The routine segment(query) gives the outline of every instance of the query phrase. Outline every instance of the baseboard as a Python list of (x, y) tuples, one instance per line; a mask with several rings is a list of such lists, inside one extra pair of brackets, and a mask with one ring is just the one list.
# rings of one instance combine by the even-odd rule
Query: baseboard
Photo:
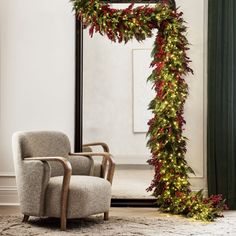
[(15, 173), (13, 172), (0, 172), (0, 177), (14, 177), (15, 179)]
[(20, 206), (20, 204), (18, 203), (0, 203), (0, 206), (6, 206), (9, 207), (7, 206), (11, 207)]

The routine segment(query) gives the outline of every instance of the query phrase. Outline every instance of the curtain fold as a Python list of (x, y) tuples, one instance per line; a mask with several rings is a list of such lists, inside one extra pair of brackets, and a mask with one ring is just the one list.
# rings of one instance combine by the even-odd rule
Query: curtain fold
[(236, 209), (236, 70), (236, 49), (235, 45), (236, 37), (236, 9), (236, 0), (208, 0), (208, 112), (207, 149), (208, 154), (207, 158), (208, 186), (208, 194), (218, 194), (222, 193), (227, 200), (227, 203), (230, 209)]

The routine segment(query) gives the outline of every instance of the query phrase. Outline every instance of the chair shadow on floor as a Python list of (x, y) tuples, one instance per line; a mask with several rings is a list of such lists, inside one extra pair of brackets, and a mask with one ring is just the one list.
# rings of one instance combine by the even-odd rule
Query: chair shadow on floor
[[(68, 219), (67, 222), (67, 228), (68, 230), (73, 229), (73, 230), (80, 229), (86, 229), (92, 227), (96, 227), (97, 225), (107, 223), (103, 220), (103, 216), (101, 215), (97, 215), (99, 216), (93, 216), (85, 218), (75, 219)], [(30, 226), (35, 227), (53, 230), (59, 230), (60, 226), (60, 218), (56, 218), (46, 217), (45, 218), (31, 217), (29, 221), (26, 223), (24, 224), (29, 224)]]

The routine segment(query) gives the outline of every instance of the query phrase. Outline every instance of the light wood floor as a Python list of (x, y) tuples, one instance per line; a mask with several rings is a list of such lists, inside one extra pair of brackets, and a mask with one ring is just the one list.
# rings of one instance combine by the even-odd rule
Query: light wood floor
[[(118, 217), (127, 216), (131, 216), (148, 217), (155, 217), (155, 215), (159, 214), (156, 208), (139, 208), (121, 207), (112, 207), (110, 210), (110, 216), (120, 216)], [(20, 211), (18, 206), (0, 206), (0, 215), (11, 215), (20, 214)]]
[(19, 207), (17, 206), (0, 206), (0, 215), (10, 215), (19, 214), (20, 212)]
[[(178, 216), (174, 216), (172, 215), (159, 212), (157, 208), (148, 208), (134, 207), (136, 208), (130, 207), (111, 207), (110, 212), (110, 216), (123, 217), (127, 217), (131, 216), (136, 217), (148, 217), (153, 218), (158, 217), (161, 215), (168, 217), (172, 216), (173, 217), (180, 217)], [(18, 206), (0, 206), (0, 215), (11, 215), (20, 214), (20, 211)], [(225, 211), (224, 214), (225, 217), (236, 217), (236, 212), (235, 210), (231, 210), (229, 211)]]

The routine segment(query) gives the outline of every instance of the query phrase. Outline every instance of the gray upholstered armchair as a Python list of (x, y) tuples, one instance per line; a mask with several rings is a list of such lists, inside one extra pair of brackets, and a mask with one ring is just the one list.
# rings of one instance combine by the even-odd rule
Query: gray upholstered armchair
[[(34, 131), (32, 132), (18, 132), (13, 135), (13, 150), (14, 162), (16, 173), (16, 178), (20, 203), (21, 211), (24, 215), (23, 221), (26, 222), (30, 216), (36, 216), (41, 217), (45, 216), (52, 217), (60, 217), (61, 221), (61, 229), (66, 231), (66, 223), (68, 218), (80, 218), (99, 213), (104, 213), (104, 220), (108, 220), (111, 197), (111, 187), (115, 165), (112, 159), (106, 144), (102, 143), (94, 143), (83, 146), (88, 152), (78, 153), (71, 153), (69, 138), (63, 133), (51, 131)], [(91, 152), (90, 146), (102, 145), (104, 152), (98, 153)], [(92, 159), (99, 156), (103, 158), (100, 165)]]

